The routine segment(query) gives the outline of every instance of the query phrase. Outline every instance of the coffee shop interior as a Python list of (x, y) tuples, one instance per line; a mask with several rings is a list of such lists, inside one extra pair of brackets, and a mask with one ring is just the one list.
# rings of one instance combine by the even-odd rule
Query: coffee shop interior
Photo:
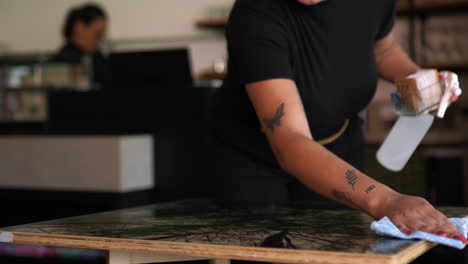
[[(5, 227), (181, 199), (212, 199), (214, 194), (213, 152), (209, 151), (212, 143), (211, 120), (213, 106), (227, 70), (225, 29), (234, 0), (96, 0), (92, 3), (80, 0), (0, 0), (0, 227)], [(460, 87), (465, 90), (456, 102), (449, 107), (443, 119), (437, 118), (402, 171), (394, 172), (385, 169), (376, 159), (376, 153), (398, 118), (391, 99), (395, 84), (379, 80), (377, 91), (365, 112), (366, 173), (400, 192), (423, 197), (436, 206), (467, 206), (468, 199), (468, 0), (407, 0), (398, 2), (394, 34), (401, 47), (423, 68), (453, 71), (458, 75)], [(0, 243), (0, 263), (103, 263), (105, 257), (101, 251), (6, 244)], [(98, 25), (86, 41), (94, 42), (95, 56), (81, 56), (66, 25), (74, 10), (84, 6), (105, 18), (105, 24)]]

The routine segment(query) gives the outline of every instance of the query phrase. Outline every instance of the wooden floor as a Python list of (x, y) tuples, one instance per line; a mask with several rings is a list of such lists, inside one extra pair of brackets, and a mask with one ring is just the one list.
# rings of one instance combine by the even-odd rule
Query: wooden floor
[[(0, 231), (0, 241), (4, 242), (68, 247), (89, 248), (109, 251), (110, 259), (119, 260), (111, 263), (141, 263), (204, 259), (212, 259), (219, 263), (232, 259), (288, 263), (407, 263), (432, 248), (434, 244), (419, 241), (395, 239), (377, 236), (369, 228), (372, 219), (365, 215), (356, 211), (338, 210), (320, 210), (297, 208), (223, 208), (206, 201), (182, 201), (69, 218), (7, 228)], [(445, 213), (451, 216), (461, 216), (468, 215), (468, 208), (444, 208)]]

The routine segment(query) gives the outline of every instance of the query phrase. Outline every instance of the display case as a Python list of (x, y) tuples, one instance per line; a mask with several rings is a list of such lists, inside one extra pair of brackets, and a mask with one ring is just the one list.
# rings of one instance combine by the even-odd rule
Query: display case
[(0, 60), (0, 124), (9, 123), (24, 123), (47, 122), (49, 118), (48, 114), (49, 110), (49, 95), (51, 91), (89, 91), (92, 87), (90, 79), (91, 75), (87, 65), (83, 64), (49, 63), (32, 58), (28, 61), (18, 59)]

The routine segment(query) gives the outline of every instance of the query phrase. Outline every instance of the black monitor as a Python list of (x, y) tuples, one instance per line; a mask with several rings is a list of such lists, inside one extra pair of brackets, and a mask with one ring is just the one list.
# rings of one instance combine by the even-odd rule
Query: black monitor
[(192, 79), (188, 49), (172, 49), (170, 50), (157, 50), (143, 51), (121, 52), (111, 54), (110, 59), (113, 84), (111, 90), (140, 91), (150, 91), (154, 89), (175, 89), (192, 87)]

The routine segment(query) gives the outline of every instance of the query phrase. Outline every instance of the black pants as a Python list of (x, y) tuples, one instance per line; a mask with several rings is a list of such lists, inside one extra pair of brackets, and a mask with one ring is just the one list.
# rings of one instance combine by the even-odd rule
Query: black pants
[[(340, 208), (346, 208), (345, 206), (324, 197), (308, 189), (294, 177), (277, 167), (270, 166), (263, 162), (254, 159), (240, 150), (226, 144), (218, 143), (216, 146), (216, 169), (215, 173), (217, 189), (217, 200), (226, 205), (255, 206), (267, 206), (272, 204), (325, 209)], [(345, 133), (338, 139), (325, 147), (358, 169), (362, 169), (363, 165), (364, 145), (360, 119), (357, 117), (352, 119)]]

